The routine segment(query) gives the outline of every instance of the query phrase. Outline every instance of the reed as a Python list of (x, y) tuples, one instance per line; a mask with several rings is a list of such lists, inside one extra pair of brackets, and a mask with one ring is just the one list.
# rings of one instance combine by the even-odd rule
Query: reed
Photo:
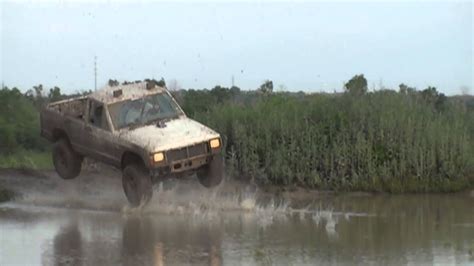
[(463, 105), (450, 100), (443, 103), (429, 101), (419, 93), (404, 94), (391, 91), (380, 91), (359, 96), (347, 94), (312, 94), (308, 95), (281, 93), (269, 95), (255, 95), (256, 99), (246, 103), (231, 101), (226, 101), (206, 110), (192, 112), (194, 118), (216, 129), (225, 136), (225, 154), (230, 175), (236, 178), (252, 180), (259, 183), (268, 183), (280, 185), (297, 185), (321, 189), (405, 192), (454, 191), (474, 186), (474, 112)]

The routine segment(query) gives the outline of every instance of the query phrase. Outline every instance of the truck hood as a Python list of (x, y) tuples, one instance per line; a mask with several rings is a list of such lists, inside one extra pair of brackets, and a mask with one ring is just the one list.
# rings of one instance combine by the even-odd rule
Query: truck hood
[(163, 151), (182, 147), (210, 140), (211, 139), (219, 137), (219, 134), (207, 127), (193, 120), (186, 117), (180, 117), (180, 118), (169, 121), (165, 123), (165, 127), (159, 128), (155, 124), (137, 128), (132, 130), (126, 129), (119, 131), (119, 137), (127, 140), (134, 144), (144, 148), (151, 152)]

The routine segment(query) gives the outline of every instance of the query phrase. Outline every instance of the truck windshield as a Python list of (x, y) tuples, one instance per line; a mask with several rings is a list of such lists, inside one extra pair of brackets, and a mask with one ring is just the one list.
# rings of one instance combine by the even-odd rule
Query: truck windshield
[(164, 119), (175, 118), (182, 114), (180, 109), (167, 93), (159, 93), (157, 94), (149, 95), (139, 99), (133, 100), (127, 100), (109, 105), (109, 110), (111, 118), (115, 128), (119, 129), (127, 127), (138, 126), (149, 124)]

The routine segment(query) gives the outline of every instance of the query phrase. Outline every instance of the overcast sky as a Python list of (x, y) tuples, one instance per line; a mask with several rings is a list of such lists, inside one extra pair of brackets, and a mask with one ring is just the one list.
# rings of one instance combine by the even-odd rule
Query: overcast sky
[(217, 84), (230, 86), (234, 75), (235, 85), (245, 89), (255, 89), (266, 79), (271, 79), (277, 88), (281, 85), (292, 91), (302, 90), (311, 92), (341, 90), (342, 84), (356, 74), (364, 73), (369, 82), (369, 89), (381, 87), (397, 88), (401, 82), (422, 89), (431, 84), (447, 94), (460, 94), (462, 86), (468, 86), (473, 94), (473, 5), (471, 1), (399, 3), (354, 2), (338, 3), (313, 2), (309, 3), (274, 3), (266, 1), (258, 3), (241, 2), (237, 3), (115, 3), (1, 3), (1, 79), (8, 87), (16, 86), (24, 90), (40, 83), (47, 87), (57, 85), (67, 92), (94, 89), (94, 56), (98, 56), (98, 86), (104, 85), (108, 79), (133, 80), (151, 77), (177, 81), (184, 88), (211, 88)]

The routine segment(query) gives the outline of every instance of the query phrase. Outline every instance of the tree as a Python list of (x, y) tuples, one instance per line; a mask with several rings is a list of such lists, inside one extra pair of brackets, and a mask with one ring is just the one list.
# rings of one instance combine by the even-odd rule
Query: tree
[(33, 88), (35, 92), (35, 97), (38, 98), (42, 98), (43, 86), (44, 85), (40, 84), (36, 86), (33, 86)]
[(217, 102), (217, 103), (221, 103), (225, 102), (230, 99), (231, 99), (232, 96), (230, 91), (228, 88), (222, 87), (219, 85), (217, 85), (210, 91), (211, 95), (215, 97)]
[(273, 91), (273, 82), (271, 80), (267, 80), (262, 84), (260, 85), (259, 90), (261, 92), (266, 95), (269, 94), (271, 94)]
[(202, 113), (206, 112), (212, 108), (216, 103), (216, 97), (210, 93), (210, 91), (206, 89), (202, 90), (198, 90), (190, 89), (185, 92), (182, 101), (182, 107), (186, 114), (192, 116), (196, 113)]
[(232, 86), (230, 89), (230, 91), (232, 95), (232, 96), (236, 96), (240, 94), (241, 89), (240, 88), (236, 86)]
[(438, 97), (438, 92), (436, 88), (437, 87), (435, 87), (430, 86), (422, 91), (421, 90), (421, 95), (423, 99), (429, 103), (435, 103)]
[(407, 94), (408, 92), (408, 86), (403, 83), (402, 82), (399, 86), (399, 92), (402, 94)]
[(362, 95), (366, 93), (367, 91), (367, 81), (362, 73), (361, 75), (356, 75), (349, 80), (344, 86), (345, 90), (351, 94), (356, 95)]
[(35, 93), (34, 103), (37, 109), (41, 108), (45, 103), (45, 101), (43, 97), (43, 86), (44, 85), (40, 84), (36, 86), (33, 86), (33, 89)]
[(55, 87), (50, 89), (50, 91), (48, 95), (49, 100), (51, 101), (55, 101), (60, 100), (62, 95), (61, 96), (61, 91), (59, 87), (55, 86)]
[(39, 118), (37, 110), (31, 100), (25, 96), (16, 88), (9, 89), (5, 87), (0, 91), (0, 154), (4, 154), (11, 153), (22, 147), (29, 149), (41, 148), (41, 138), (38, 131), (39, 122)]
[(433, 105), (434, 106), (436, 110), (441, 111), (445, 109), (447, 102), (447, 98), (443, 93), (439, 93), (436, 88), (437, 87), (430, 86), (429, 87), (422, 91), (421, 90), (421, 95), (424, 100), (429, 104)]
[(410, 94), (416, 92), (416, 89), (407, 85), (403, 83), (402, 82), (399, 86), (399, 92), (402, 94)]

